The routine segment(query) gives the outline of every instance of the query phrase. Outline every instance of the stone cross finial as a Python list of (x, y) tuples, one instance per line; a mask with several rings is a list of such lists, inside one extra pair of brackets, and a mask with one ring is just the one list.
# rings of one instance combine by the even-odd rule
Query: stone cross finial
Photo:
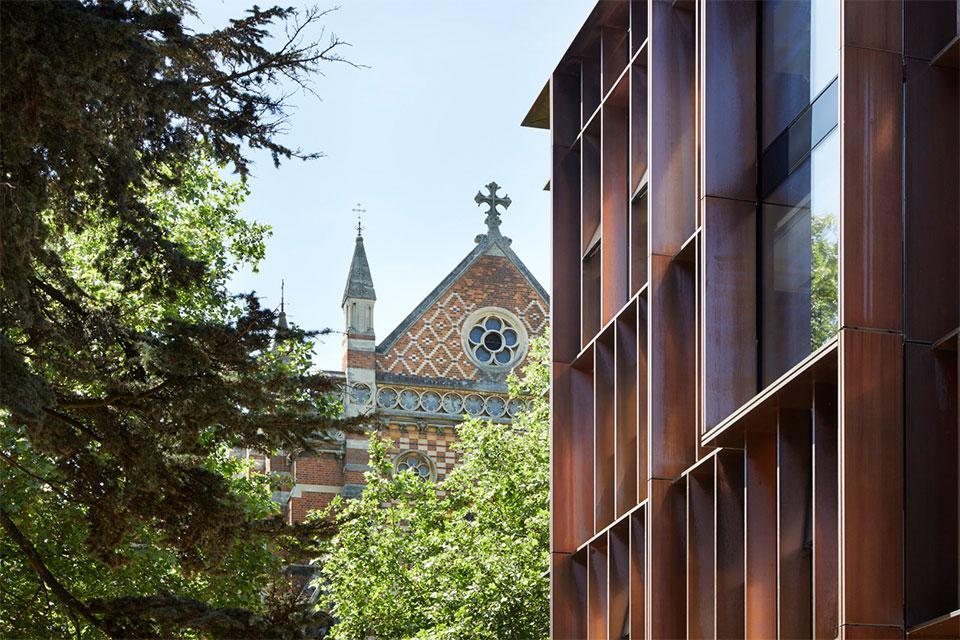
[(501, 188), (496, 182), (492, 182), (484, 186), (489, 190), (489, 195), (485, 196), (479, 190), (475, 197), (475, 201), (478, 206), (486, 204), (490, 207), (486, 212), (485, 222), (490, 230), (493, 231), (497, 229), (501, 223), (500, 214), (497, 210), (497, 206), (503, 206), (504, 209), (509, 208), (511, 201), (510, 196), (499, 197), (496, 192)]

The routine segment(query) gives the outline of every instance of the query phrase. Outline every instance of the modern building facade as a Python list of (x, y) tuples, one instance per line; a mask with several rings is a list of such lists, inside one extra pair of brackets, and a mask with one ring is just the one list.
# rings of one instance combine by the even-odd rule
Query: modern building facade
[(551, 597), (553, 638), (960, 638), (958, 551), (958, 394), (960, 116), (958, 56), (960, 9), (957, 2), (631, 0), (597, 3), (523, 122), (551, 130), (553, 204)]
[[(530, 342), (548, 327), (549, 296), (511, 247), (511, 240), (500, 232), (500, 211), (511, 204), (509, 197), (498, 195), (499, 186), (490, 182), (487, 194), (478, 193), (474, 202), (486, 208), (486, 233), (475, 236), (475, 246), (383, 341), (377, 343), (374, 328), (376, 293), (362, 234), (359, 229), (341, 303), (344, 321), (342, 370), (326, 372), (344, 385), (343, 403), (345, 416), (371, 415), (371, 427), (393, 443), (391, 453), (395, 469), (410, 469), (429, 480), (442, 480), (457, 464), (456, 427), (467, 415), (506, 423), (522, 408), (523, 400), (509, 397), (506, 379), (511, 370), (525, 363)], [(318, 435), (317, 455), (258, 457), (264, 470), (289, 474), (289, 483), (274, 498), (283, 505), (288, 522), (301, 522), (310, 511), (326, 507), (335, 496), (357, 497), (362, 490), (368, 459), (368, 434), (328, 430)]]

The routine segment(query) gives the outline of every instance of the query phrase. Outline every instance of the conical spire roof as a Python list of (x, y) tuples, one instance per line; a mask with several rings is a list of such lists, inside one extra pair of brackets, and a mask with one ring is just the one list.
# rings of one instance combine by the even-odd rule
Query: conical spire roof
[(289, 327), (285, 310), (285, 283), (282, 279), (281, 284), (281, 297), (277, 325), (279, 331), (287, 331)]
[(358, 233), (354, 251), (343, 296), (342, 304), (349, 298), (376, 300), (376, 296), (363, 242), (362, 234)]

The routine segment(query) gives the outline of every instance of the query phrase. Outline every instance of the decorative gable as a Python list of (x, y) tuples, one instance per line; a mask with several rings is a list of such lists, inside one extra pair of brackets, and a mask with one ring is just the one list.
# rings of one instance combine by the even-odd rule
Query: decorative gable
[[(542, 290), (526, 269), (519, 268), (509, 248), (491, 251), (491, 247), (480, 246), (451, 275), (396, 330), (377, 348), (377, 372), (425, 378), (450, 378), (462, 380), (502, 380), (509, 369), (479, 366), (468, 354), (469, 342), (465, 342), (464, 325), (477, 310), (488, 308), (494, 311), (501, 309), (521, 323), (523, 332), (531, 339), (543, 334), (548, 322), (548, 302)], [(513, 365), (523, 366), (524, 357)]]

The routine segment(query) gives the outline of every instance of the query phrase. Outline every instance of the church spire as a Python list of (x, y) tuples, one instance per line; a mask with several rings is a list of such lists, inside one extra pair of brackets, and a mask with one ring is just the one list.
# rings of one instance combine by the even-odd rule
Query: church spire
[(285, 302), (284, 297), (285, 291), (285, 282), (282, 278), (281, 283), (281, 296), (279, 312), (277, 320), (277, 325), (279, 330), (284, 331), (288, 330), (289, 328), (285, 311)]
[(359, 215), (365, 211), (358, 204), (353, 210), (358, 216), (355, 246), (342, 301), (344, 316), (344, 327), (342, 347), (342, 364), (347, 386), (351, 391), (343, 396), (345, 416), (357, 416), (369, 410), (369, 401), (376, 394), (376, 348), (374, 326), (374, 309), (376, 296), (364, 245), (362, 233), (363, 229)]
[[(357, 233), (354, 251), (342, 300), (342, 304), (346, 303), (348, 299), (376, 300), (375, 291), (363, 242), (362, 229), (358, 213), (358, 220)], [(358, 212), (363, 212), (358, 203), (357, 207), (352, 210)]]

